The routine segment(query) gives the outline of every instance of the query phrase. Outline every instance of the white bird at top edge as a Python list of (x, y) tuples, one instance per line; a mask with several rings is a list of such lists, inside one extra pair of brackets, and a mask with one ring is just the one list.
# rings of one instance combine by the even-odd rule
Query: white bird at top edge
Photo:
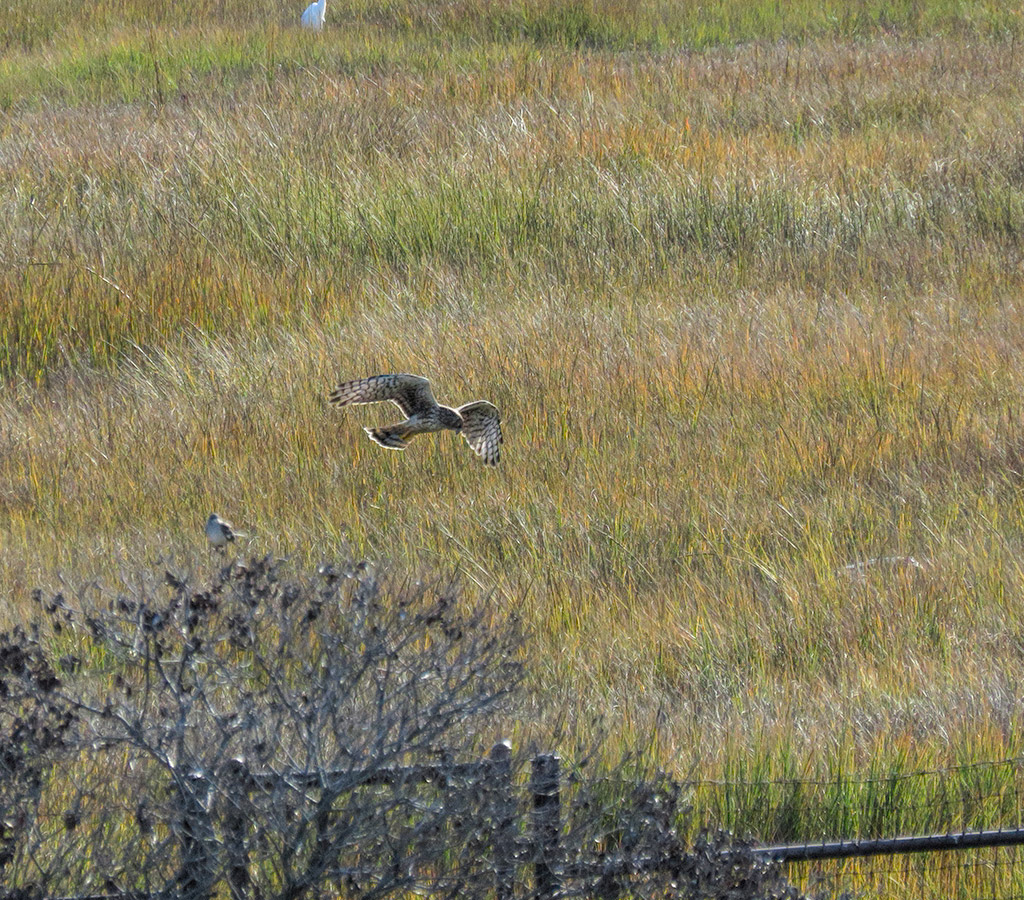
[(305, 10), (302, 14), (300, 21), (302, 27), (308, 29), (316, 31), (320, 31), (324, 25), (326, 5), (326, 0), (314, 0)]

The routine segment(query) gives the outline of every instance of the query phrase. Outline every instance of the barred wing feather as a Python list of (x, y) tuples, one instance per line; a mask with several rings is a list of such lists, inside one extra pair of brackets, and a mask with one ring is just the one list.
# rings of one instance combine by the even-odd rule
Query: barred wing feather
[(437, 405), (428, 380), (420, 376), (408, 374), (385, 374), (340, 383), (332, 392), (328, 398), (331, 403), (340, 407), (352, 404), (362, 404), (390, 400), (397, 404), (406, 416), (410, 417), (419, 412), (436, 409)]
[(500, 424), (500, 415), (496, 407), (486, 401), (474, 401), (456, 409), (463, 419), (462, 434), (473, 451), (488, 465), (496, 465), (500, 457), (500, 449), (503, 439)]

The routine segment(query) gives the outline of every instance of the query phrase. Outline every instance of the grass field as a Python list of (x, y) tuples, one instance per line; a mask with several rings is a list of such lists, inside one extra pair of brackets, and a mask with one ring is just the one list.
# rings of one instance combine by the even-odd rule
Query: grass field
[[(344, 547), (412, 571), (456, 569), (529, 623), (540, 728), (560, 711), (584, 735), (603, 716), (615, 748), (656, 733), (650, 756), (678, 774), (708, 778), (850, 778), (1020, 755), (1024, 741), (1024, 568), (1024, 140), (1024, 16), (1013, 2), (719, 3), (714, 8), (671, 2), (331, 0), (321, 35), (298, 31), (299, 6), (232, 0), (12, 2), (0, 32), (0, 585), (7, 619), (24, 613), (32, 586), (118, 578), (168, 555), (187, 568), (208, 563), (201, 525), (213, 509), (252, 533), (247, 549), (316, 564)], [(335, 381), (384, 370), (429, 374), (442, 403), (488, 398), (504, 411), (505, 459), (492, 472), (453, 437), (419, 438), (404, 455), (375, 448), (360, 427), (392, 421), (390, 408), (331, 409), (324, 398)], [(720, 811), (732, 827), (763, 833), (755, 805)], [(792, 820), (773, 824), (767, 838), (806, 836)], [(913, 566), (855, 563), (913, 556)]]

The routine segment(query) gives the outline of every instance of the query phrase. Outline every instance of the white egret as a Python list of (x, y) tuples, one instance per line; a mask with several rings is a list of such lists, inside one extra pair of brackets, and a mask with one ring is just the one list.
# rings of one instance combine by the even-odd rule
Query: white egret
[(300, 22), (303, 27), (312, 30), (318, 31), (322, 29), (325, 17), (326, 0), (314, 0), (306, 9), (302, 14)]

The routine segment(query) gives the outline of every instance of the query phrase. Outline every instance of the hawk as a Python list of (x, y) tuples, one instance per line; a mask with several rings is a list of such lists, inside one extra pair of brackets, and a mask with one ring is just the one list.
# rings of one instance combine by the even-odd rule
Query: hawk
[(461, 433), (473, 451), (488, 465), (496, 465), (499, 461), (502, 438), (499, 411), (491, 403), (481, 400), (471, 402), (454, 409), (437, 403), (427, 378), (410, 374), (384, 374), (340, 383), (329, 395), (330, 402), (339, 407), (390, 400), (396, 404), (407, 418), (402, 422), (384, 428), (364, 428), (371, 440), (388, 449), (404, 450), (409, 439), (416, 434), (449, 430)]

